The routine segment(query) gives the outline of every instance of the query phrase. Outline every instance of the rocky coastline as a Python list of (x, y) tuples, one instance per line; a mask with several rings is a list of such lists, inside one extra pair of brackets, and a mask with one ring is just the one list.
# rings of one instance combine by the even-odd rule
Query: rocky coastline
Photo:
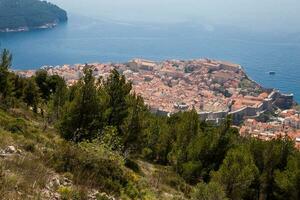
[(32, 30), (50, 29), (55, 28), (58, 24), (58, 22), (54, 22), (50, 23), (47, 23), (43, 25), (35, 27), (27, 27), (29, 26), (14, 28), (10, 28), (0, 29), (0, 33), (9, 33), (22, 32), (26, 32)]
[(34, 0), (1, 0), (0, 7), (0, 32), (4, 33), (17, 32), (24, 32), (37, 29), (48, 29), (52, 28), (56, 26), (62, 22), (67, 22), (68, 18), (67, 12), (54, 4), (50, 3), (46, 1)]

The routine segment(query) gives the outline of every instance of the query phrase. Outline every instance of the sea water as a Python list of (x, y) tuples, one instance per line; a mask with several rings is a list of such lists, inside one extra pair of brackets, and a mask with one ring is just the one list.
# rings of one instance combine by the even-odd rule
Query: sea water
[[(1, 48), (8, 48), (13, 54), (13, 69), (35, 69), (45, 65), (54, 65), (100, 62), (125, 62), (134, 58), (144, 58), (158, 61), (166, 59), (184, 59), (207, 58), (230, 61), (241, 64), (250, 77), (265, 87), (272, 88), (276, 88), (286, 93), (293, 93), (298, 101), (300, 101), (300, 41), (299, 36), (295, 35), (280, 37), (275, 36), (270, 33), (261, 34), (251, 33), (230, 27), (205, 28), (200, 24), (189, 23), (167, 24), (134, 24), (105, 20), (96, 20), (74, 15), (71, 15), (68, 23), (62, 24), (53, 29), (43, 30), (36, 30), (28, 32), (12, 33), (0, 33)], [(270, 75), (269, 71), (274, 71), (276, 75)]]

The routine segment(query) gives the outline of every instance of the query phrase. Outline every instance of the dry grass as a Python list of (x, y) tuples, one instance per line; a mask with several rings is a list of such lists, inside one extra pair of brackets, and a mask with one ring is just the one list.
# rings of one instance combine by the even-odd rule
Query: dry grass
[(155, 198), (158, 199), (167, 199), (165, 200), (172, 199), (184, 199), (188, 198), (184, 195), (189, 193), (191, 188), (189, 185), (185, 184), (183, 179), (176, 174), (172, 169), (173, 168), (159, 165), (150, 164), (150, 163), (139, 160), (138, 163), (141, 169), (142, 173), (142, 175), (140, 179), (140, 184), (144, 185), (145, 188), (151, 188), (152, 193), (155, 194)]
[(17, 153), (11, 156), (0, 157), (0, 195), (1, 199), (39, 199), (41, 189), (44, 188), (49, 174), (47, 169), (40, 158), (42, 148), (44, 148), (48, 144), (53, 144), (50, 138), (47, 134), (43, 134), (39, 126), (36, 122), (31, 121), (19, 116), (15, 113), (11, 114), (0, 110), (0, 150), (4, 150), (7, 146), (13, 146), (17, 149), (21, 149), (21, 154)]
[(0, 160), (1, 177), (0, 180), (1, 184), (0, 195), (5, 199), (26, 199), (32, 197), (38, 197), (41, 190), (46, 185), (49, 173), (45, 166), (39, 161), (29, 156), (24, 157), (15, 155), (15, 156)]
[[(53, 174), (54, 169), (58, 173), (68, 173), (74, 184), (70, 187), (62, 187), (57, 191), (67, 199), (74, 193), (83, 194), (80, 190), (85, 190), (95, 189), (109, 193), (111, 192), (116, 196), (121, 195), (122, 199), (147, 199), (151, 200), (156, 199), (185, 199), (190, 190), (190, 186), (186, 185), (182, 179), (169, 167), (155, 165), (142, 161), (137, 162), (142, 172), (135, 172), (129, 169), (125, 168), (122, 158), (112, 152), (108, 152), (97, 144), (83, 144), (79, 147), (64, 142), (52, 127), (48, 127), (44, 132), (44, 124), (43, 120), (26, 111), (20, 110), (13, 110), (8, 113), (0, 110), (0, 150), (4, 149), (8, 146), (14, 146), (22, 151), (22, 153), (9, 158), (0, 158), (0, 199), (16, 200), (21, 199), (42, 199), (41, 192), (46, 186), (48, 181)], [(86, 199), (83, 196), (77, 195), (76, 199)]]

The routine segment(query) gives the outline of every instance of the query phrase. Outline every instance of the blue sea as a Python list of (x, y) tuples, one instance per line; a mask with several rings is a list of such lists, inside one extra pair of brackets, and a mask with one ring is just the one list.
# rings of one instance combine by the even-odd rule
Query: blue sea
[[(293, 93), (298, 102), (300, 101), (300, 38), (298, 34), (287, 35), (276, 33), (258, 33), (242, 30), (235, 27), (207, 27), (200, 24), (191, 22), (168, 24), (150, 24), (128, 23), (106, 20), (97, 20), (70, 14), (70, 21), (50, 30), (40, 30), (18, 33), (0, 33), (1, 48), (7, 48), (14, 54), (13, 69), (35, 69), (45, 65), (54, 65), (97, 62), (124, 62), (136, 57), (155, 60), (178, 59), (211, 58), (221, 60), (225, 60), (241, 64), (252, 79), (266, 87), (279, 89), (286, 93)], [(275, 71), (276, 75), (269, 75), (269, 71)]]

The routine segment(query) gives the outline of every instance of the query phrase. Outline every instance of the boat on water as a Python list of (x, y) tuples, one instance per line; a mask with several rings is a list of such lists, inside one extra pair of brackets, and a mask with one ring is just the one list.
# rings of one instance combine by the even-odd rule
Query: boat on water
[(269, 75), (275, 75), (277, 73), (274, 71), (269, 71)]

